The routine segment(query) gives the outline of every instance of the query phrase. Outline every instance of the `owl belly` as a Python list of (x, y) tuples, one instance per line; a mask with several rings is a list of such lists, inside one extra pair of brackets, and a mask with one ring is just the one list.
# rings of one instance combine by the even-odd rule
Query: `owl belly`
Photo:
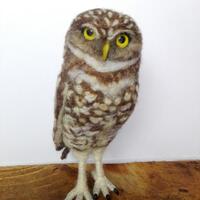
[[(63, 140), (66, 146), (70, 148), (75, 148), (81, 150), (98, 147), (106, 146), (112, 141), (116, 134), (118, 129), (123, 125), (128, 118), (132, 112), (137, 98), (137, 86), (133, 83), (131, 83), (122, 88), (118, 91), (116, 91), (116, 88), (110, 88), (101, 90), (101, 87), (93, 86), (87, 82), (79, 79), (69, 83), (65, 92), (66, 98), (63, 115)], [(113, 90), (115, 90), (115, 95), (113, 95)]]

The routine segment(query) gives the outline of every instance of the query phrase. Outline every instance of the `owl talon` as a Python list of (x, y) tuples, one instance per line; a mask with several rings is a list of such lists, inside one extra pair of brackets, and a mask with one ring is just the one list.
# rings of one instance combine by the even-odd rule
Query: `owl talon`
[(64, 199), (67, 200), (81, 200), (85, 199), (86, 200), (92, 200), (92, 197), (87, 187), (87, 186), (82, 187), (78, 187), (76, 186), (75, 188), (68, 193), (66, 198)]
[(109, 194), (106, 195), (106, 200), (111, 200), (111, 198)]
[(102, 192), (104, 197), (105, 197), (106, 200), (111, 200), (111, 197), (109, 193), (109, 190), (114, 192), (115, 194), (119, 195), (119, 191), (118, 190), (105, 176), (101, 177), (97, 177), (95, 172), (93, 170), (92, 174), (93, 178), (94, 178), (95, 182), (93, 190), (93, 194), (94, 194), (93, 196), (94, 200), (96, 200), (95, 197), (99, 198), (98, 197), (99, 193)]
[(119, 190), (116, 188), (114, 188), (113, 192), (118, 195), (119, 195)]
[(93, 194), (93, 200), (97, 200), (98, 199), (98, 195), (97, 194)]

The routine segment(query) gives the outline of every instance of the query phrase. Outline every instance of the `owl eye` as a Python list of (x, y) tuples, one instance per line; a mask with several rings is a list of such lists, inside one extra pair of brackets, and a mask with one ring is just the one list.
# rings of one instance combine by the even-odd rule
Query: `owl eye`
[(116, 38), (116, 45), (120, 48), (124, 48), (128, 46), (129, 42), (129, 38), (127, 34), (125, 33), (121, 33), (123, 34), (119, 34)]
[(95, 38), (95, 34), (93, 30), (90, 28), (87, 27), (83, 28), (83, 34), (85, 39), (88, 40), (94, 40)]

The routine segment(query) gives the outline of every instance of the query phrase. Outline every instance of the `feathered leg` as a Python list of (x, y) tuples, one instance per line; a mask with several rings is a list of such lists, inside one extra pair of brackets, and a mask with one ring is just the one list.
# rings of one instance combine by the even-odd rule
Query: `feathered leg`
[(73, 153), (78, 160), (79, 161), (78, 172), (78, 176), (77, 183), (74, 189), (68, 193), (68, 194), (65, 200), (73, 200), (71, 199), (79, 200), (83, 200), (84, 197), (87, 200), (92, 200), (92, 197), (89, 191), (87, 183), (86, 170), (86, 163), (89, 153), (89, 151), (84, 151), (84, 152), (73, 150), (72, 151)]
[(94, 187), (93, 190), (93, 198), (96, 199), (97, 199), (101, 191), (103, 193), (104, 197), (108, 200), (110, 199), (109, 190), (110, 190), (116, 193), (116, 194), (120, 194), (119, 193), (117, 189), (106, 177), (104, 173), (102, 161), (102, 159), (105, 148), (97, 148), (99, 149), (94, 149), (93, 152), (96, 164), (96, 170), (92, 172), (92, 175), (95, 181)]

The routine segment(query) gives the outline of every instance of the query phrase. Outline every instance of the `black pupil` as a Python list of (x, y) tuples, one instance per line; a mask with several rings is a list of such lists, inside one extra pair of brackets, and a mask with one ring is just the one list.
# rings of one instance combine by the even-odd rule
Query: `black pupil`
[(125, 36), (120, 36), (118, 40), (120, 43), (124, 43), (125, 41)]
[(93, 30), (89, 29), (87, 29), (87, 34), (90, 36), (94, 35), (93, 34)]

